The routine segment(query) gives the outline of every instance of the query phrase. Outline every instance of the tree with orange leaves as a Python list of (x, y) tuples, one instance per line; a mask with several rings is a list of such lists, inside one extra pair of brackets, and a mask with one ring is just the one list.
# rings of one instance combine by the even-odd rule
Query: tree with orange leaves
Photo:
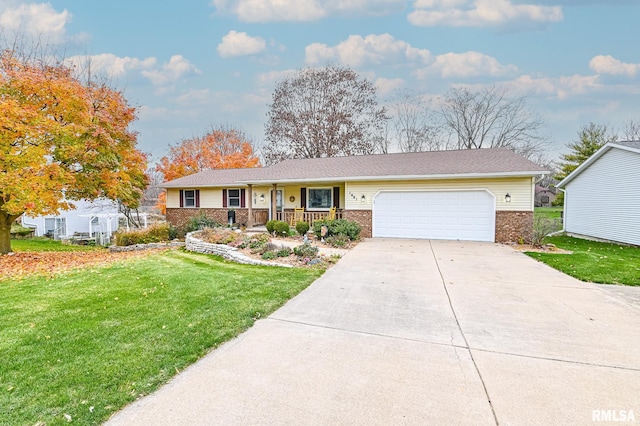
[(103, 83), (81, 81), (72, 69), (60, 63), (51, 64), (31, 58), (21, 57), (12, 50), (4, 50), (0, 55), (0, 254), (11, 252), (10, 228), (13, 221), (25, 213), (32, 215), (56, 214), (61, 210), (73, 208), (72, 200), (108, 198), (129, 206), (136, 206), (146, 185), (146, 156), (136, 149), (137, 135), (127, 127), (136, 117), (136, 109), (129, 106), (122, 94)]
[[(199, 172), (206, 169), (219, 169), (260, 167), (259, 159), (254, 153), (253, 146), (246, 134), (240, 130), (223, 126), (217, 129), (212, 127), (206, 135), (183, 140), (176, 145), (170, 147), (169, 155), (162, 158), (155, 168), (164, 175), (165, 182)], [(158, 206), (164, 215), (166, 211), (166, 193), (162, 192), (159, 197)]]

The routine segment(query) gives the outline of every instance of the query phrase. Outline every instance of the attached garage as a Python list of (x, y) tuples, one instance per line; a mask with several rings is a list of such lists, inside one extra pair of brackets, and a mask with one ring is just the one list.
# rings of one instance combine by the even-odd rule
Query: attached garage
[(488, 190), (473, 190), (463, 191), (381, 191), (373, 199), (372, 229), (373, 237), (438, 239), (449, 240), (487, 241), (492, 243), (495, 239), (496, 199)]

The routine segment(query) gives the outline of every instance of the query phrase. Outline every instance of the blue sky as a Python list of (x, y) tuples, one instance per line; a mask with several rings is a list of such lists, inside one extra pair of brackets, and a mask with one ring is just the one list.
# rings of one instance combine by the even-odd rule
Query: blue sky
[(152, 155), (153, 163), (166, 153), (169, 145), (205, 132), (210, 127), (228, 123), (247, 132), (258, 143), (264, 139), (264, 124), (274, 85), (287, 74), (306, 66), (321, 66), (330, 62), (349, 66), (375, 83), (381, 103), (402, 88), (423, 94), (437, 107), (438, 98), (453, 86), (479, 88), (490, 85), (504, 86), (515, 94), (528, 94), (528, 106), (543, 118), (551, 140), (550, 155), (553, 159), (566, 150), (563, 145), (576, 139), (578, 129), (591, 121), (619, 128), (630, 119), (640, 120), (640, 26), (640, 2), (636, 0), (221, 0), (158, 1), (140, 0), (99, 2), (82, 0), (54, 0), (49, 2), (0, 0), (0, 23), (5, 35), (15, 31), (37, 35), (62, 51), (69, 60), (92, 57), (92, 67), (109, 76), (110, 80), (141, 111), (134, 127), (139, 133), (139, 148)]

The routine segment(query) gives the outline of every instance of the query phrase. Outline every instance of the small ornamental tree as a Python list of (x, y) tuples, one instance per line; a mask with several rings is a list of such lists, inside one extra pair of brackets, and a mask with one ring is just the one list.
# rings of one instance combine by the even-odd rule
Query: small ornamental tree
[(0, 255), (11, 251), (10, 230), (12, 222), (25, 213), (31, 215), (56, 214), (61, 210), (73, 208), (73, 200), (104, 198), (115, 200), (128, 207), (136, 207), (147, 182), (144, 172), (146, 165), (146, 156), (136, 148), (137, 136), (128, 127), (135, 118), (136, 109), (129, 106), (122, 94), (103, 83), (81, 81), (70, 68), (62, 64), (50, 64), (35, 60), (21, 58), (12, 50), (5, 50), (0, 55), (0, 173)]

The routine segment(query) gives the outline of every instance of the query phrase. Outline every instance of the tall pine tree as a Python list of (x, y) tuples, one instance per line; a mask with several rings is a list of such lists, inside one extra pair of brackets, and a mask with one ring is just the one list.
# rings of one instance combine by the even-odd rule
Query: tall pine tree
[[(561, 155), (562, 160), (559, 165), (559, 172), (554, 176), (559, 182), (566, 177), (597, 151), (607, 143), (617, 141), (617, 135), (605, 125), (596, 124), (592, 122), (582, 127), (578, 134), (579, 140), (565, 145), (572, 150), (570, 153)], [(560, 206), (564, 204), (564, 193), (560, 191), (553, 204)]]

